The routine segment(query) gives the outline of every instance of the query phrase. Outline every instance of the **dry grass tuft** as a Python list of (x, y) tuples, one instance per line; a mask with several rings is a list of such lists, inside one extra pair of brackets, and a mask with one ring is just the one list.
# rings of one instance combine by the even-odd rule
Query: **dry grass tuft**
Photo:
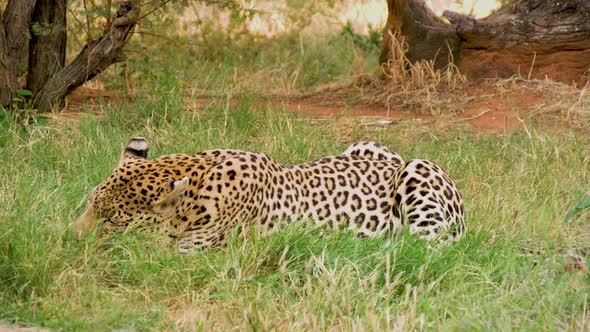
[(406, 56), (407, 46), (403, 38), (395, 34), (391, 39), (391, 52), (389, 61), (381, 66), (381, 71), (379, 75), (364, 82), (359, 99), (362, 103), (381, 104), (387, 107), (401, 109), (408, 108), (421, 112), (435, 114), (448, 109), (452, 105), (457, 105), (457, 101), (451, 93), (459, 88), (466, 80), (465, 76), (461, 74), (451, 60), (449, 65), (442, 69), (436, 69), (433, 60), (421, 61), (414, 63), (410, 62)]
[[(590, 82), (581, 88), (569, 84), (553, 81), (549, 79), (542, 80), (532, 79), (516, 75), (507, 79), (491, 79), (468, 83), (465, 77), (451, 59), (448, 66), (442, 69), (436, 69), (433, 60), (413, 63), (405, 56), (408, 47), (401, 35), (392, 35), (389, 61), (381, 66), (380, 70), (373, 74), (366, 74), (352, 77), (351, 81), (346, 83), (323, 85), (312, 92), (300, 96), (290, 95), (289, 98), (302, 99), (310, 102), (335, 106), (353, 105), (358, 106), (384, 106), (390, 109), (436, 115), (441, 113), (462, 111), (473, 98), (488, 100), (494, 100), (518, 91), (528, 91), (543, 97), (545, 101), (531, 107), (531, 115), (537, 117), (557, 117), (559, 121), (575, 128), (590, 128)], [(479, 86), (488, 92), (484, 95), (475, 95), (470, 99), (465, 97), (465, 88)]]
[(425, 60), (413, 63), (406, 57), (407, 45), (402, 37), (397, 34), (391, 37), (391, 54), (387, 63), (383, 64), (377, 73), (370, 75), (362, 75), (355, 78), (353, 83), (324, 86), (308, 96), (317, 99), (327, 98), (331, 100), (338, 99), (342, 100), (346, 99), (354, 104), (369, 105), (378, 105), (393, 109), (408, 110), (420, 113), (439, 114), (444, 111), (456, 111), (461, 101), (453, 92), (462, 86), (466, 79), (452, 62), (443, 69), (436, 69), (433, 60)]
[(545, 97), (546, 102), (536, 106), (532, 114), (540, 116), (557, 116), (562, 121), (575, 128), (586, 128), (590, 127), (590, 81), (582, 88), (578, 88), (574, 86), (548, 79), (540, 80), (534, 79), (530, 80), (516, 76), (509, 79), (498, 80), (494, 81), (493, 86), (497, 89), (499, 94), (509, 93), (519, 89), (527, 89), (537, 94)]

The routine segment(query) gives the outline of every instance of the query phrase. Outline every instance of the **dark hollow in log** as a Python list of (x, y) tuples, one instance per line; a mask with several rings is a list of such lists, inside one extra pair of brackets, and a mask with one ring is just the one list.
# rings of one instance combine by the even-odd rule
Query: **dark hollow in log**
[[(514, 0), (486, 18), (478, 19), (448, 11), (443, 14), (452, 24), (445, 23), (429, 10), (423, 0), (389, 0), (389, 15), (385, 35), (398, 29), (409, 46), (407, 54), (410, 61), (428, 60), (436, 58), (436, 65), (440, 67), (446, 64), (447, 45), (451, 48), (455, 63), (469, 79), (503, 77), (520, 74), (526, 77), (537, 78), (548, 77), (552, 79), (567, 82), (576, 81), (582, 83), (587, 80), (590, 67), (590, 0), (564, 0), (556, 1), (534, 0)], [(387, 46), (384, 39), (384, 47), (382, 53), (382, 61), (387, 59)], [(395, 22), (402, 22), (396, 26)]]

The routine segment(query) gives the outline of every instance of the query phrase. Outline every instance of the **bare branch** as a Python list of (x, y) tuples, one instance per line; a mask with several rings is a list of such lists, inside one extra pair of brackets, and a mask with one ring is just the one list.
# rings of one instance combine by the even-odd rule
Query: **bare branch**
[(80, 26), (85, 32), (88, 36), (89, 34), (89, 30), (87, 30), (85, 25), (84, 24), (84, 23), (79, 20), (74, 12), (69, 8), (67, 8), (68, 11), (73, 17)]
[(91, 39), (90, 30), (90, 21), (88, 13), (87, 5), (86, 0), (83, 0), (83, 5), (85, 13), (86, 23), (87, 41), (93, 40)]
[(138, 20), (141, 20), (146, 17), (158, 10), (162, 8), (166, 5), (172, 1), (173, 0), (168, 0), (164, 1), (154, 1), (151, 3), (157, 2), (161, 4), (158, 6), (156, 6), (151, 10), (146, 13), (140, 17), (139, 18)]
[(105, 30), (106, 30), (110, 29), (111, 25), (111, 14), (112, 4), (112, 0), (107, 0), (106, 10), (107, 14), (106, 19), (106, 25)]

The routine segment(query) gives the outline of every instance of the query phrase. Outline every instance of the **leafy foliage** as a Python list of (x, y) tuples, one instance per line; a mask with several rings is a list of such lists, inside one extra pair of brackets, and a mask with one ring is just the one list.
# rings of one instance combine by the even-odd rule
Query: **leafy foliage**
[(381, 46), (382, 36), (382, 32), (378, 30), (373, 29), (369, 29), (370, 31), (368, 36), (366, 36), (359, 34), (353, 30), (352, 26), (349, 21), (342, 30), (340, 34), (343, 36), (349, 37), (357, 47), (366, 51), (374, 51), (379, 50)]

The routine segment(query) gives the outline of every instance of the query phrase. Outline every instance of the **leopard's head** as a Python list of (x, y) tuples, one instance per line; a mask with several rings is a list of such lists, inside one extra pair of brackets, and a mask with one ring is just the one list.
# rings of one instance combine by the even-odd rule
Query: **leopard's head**
[(133, 137), (122, 151), (119, 163), (112, 175), (92, 190), (86, 210), (74, 223), (73, 228), (78, 238), (82, 237), (87, 233), (101, 226), (107, 231), (122, 231), (133, 225), (140, 227), (153, 227), (165, 229), (170, 222), (175, 216), (175, 212), (190, 182), (189, 178), (164, 169), (162, 164), (147, 159), (149, 146), (147, 140), (141, 137)]

